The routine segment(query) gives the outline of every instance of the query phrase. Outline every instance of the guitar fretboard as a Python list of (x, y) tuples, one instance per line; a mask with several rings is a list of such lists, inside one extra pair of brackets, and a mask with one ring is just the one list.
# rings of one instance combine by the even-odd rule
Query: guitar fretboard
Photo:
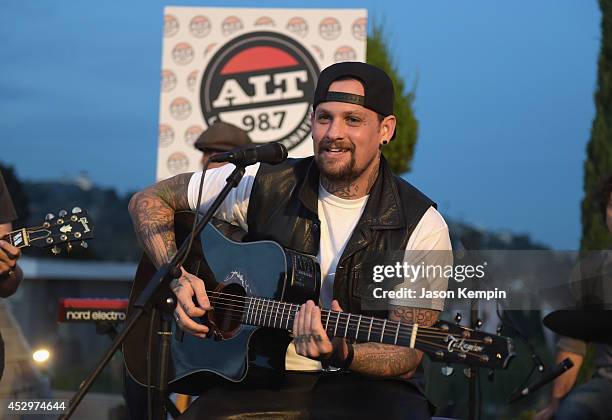
[[(414, 347), (414, 343), (418, 330), (418, 325), (409, 324), (391, 320), (321, 309), (321, 320), (328, 335), (347, 339), (358, 342), (376, 342), (403, 346)], [(255, 326), (278, 328), (291, 331), (296, 314), (300, 307), (299, 305), (260, 298), (244, 298), (244, 312), (242, 318), (243, 323)]]

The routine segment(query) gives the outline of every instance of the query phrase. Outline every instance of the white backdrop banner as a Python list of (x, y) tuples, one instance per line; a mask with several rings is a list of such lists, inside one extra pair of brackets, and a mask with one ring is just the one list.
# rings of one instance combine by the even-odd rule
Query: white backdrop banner
[(310, 113), (317, 77), (321, 69), (340, 61), (365, 61), (367, 29), (367, 9), (269, 9), (166, 7), (164, 20), (157, 172), (157, 180), (164, 179), (176, 174), (200, 169), (201, 153), (192, 146), (202, 131), (219, 119), (245, 129), (255, 143), (282, 142), (289, 150), (290, 156), (299, 157), (312, 154), (312, 143), (310, 139)]

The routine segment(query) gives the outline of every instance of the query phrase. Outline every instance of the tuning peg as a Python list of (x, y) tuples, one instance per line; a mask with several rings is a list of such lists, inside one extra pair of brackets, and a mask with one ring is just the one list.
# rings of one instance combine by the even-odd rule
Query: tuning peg
[(489, 369), (487, 374), (487, 378), (489, 382), (493, 382), (495, 374), (493, 369)]
[(466, 378), (471, 378), (473, 374), (473, 372), (471, 368), (469, 367), (467, 367), (463, 369), (463, 373)]
[(444, 376), (448, 377), (452, 375), (454, 371), (454, 369), (453, 367), (449, 365), (444, 365), (446, 366), (441, 367), (441, 374)]
[(72, 210), (72, 214), (77, 214), (82, 212), (82, 209), (79, 207), (74, 207)]
[(45, 216), (45, 220), (48, 221), (49, 221), (55, 218), (55, 215), (51, 213), (49, 213)]
[(72, 250), (72, 245), (71, 243), (67, 243), (66, 245), (66, 249), (69, 254)]
[(483, 324), (483, 321), (481, 319), (477, 319), (475, 323), (475, 329), (477, 329), (477, 330), (481, 328)]
[(88, 247), (88, 243), (85, 241), (81, 241), (80, 246), (85, 249), (89, 248)]
[(58, 212), (59, 217), (64, 217), (69, 213), (65, 210), (63, 209)]
[(61, 252), (61, 250), (57, 245), (53, 247), (52, 246), (51, 250), (54, 255), (59, 255)]
[(502, 334), (503, 326), (501, 323), (500, 326), (499, 324), (496, 330), (497, 335), (501, 335)]
[(459, 324), (460, 324), (461, 320), (462, 320), (462, 316), (461, 313), (457, 313), (454, 318), (456, 323)]

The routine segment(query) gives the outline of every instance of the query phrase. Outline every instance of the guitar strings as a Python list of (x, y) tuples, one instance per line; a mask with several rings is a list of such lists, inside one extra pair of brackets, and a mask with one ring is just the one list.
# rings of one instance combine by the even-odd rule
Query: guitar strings
[[(416, 339), (418, 342), (422, 338), (434, 338), (439, 339), (440, 335), (435, 335), (424, 333), (419, 333)], [(398, 335), (398, 343), (404, 340), (409, 341), (411, 337), (411, 334), (399, 334)], [(473, 343), (483, 343), (483, 340), (462, 338), (462, 342)], [(227, 319), (235, 321), (242, 321), (244, 317), (238, 316), (227, 316), (223, 319)], [(292, 322), (292, 318), (280, 318), (279, 327), (282, 327), (282, 322)], [(395, 333), (386, 333), (382, 333), (382, 338), (386, 338), (395, 337)], [(358, 335), (352, 339), (358, 340), (365, 335), (365, 331), (360, 331)], [(375, 337), (381, 333), (381, 331), (370, 331), (371, 335)], [(338, 324), (339, 329), (346, 328), (346, 324)], [(342, 335), (337, 333), (336, 337), (342, 338)], [(268, 326), (276, 327), (276, 323)], [(331, 332), (331, 328), (328, 328), (327, 332)], [(348, 336), (344, 336), (343, 338), (352, 338)], [(370, 340), (368, 341), (376, 342), (376, 340)], [(446, 348), (445, 345), (439, 348)], [(284, 328), (289, 329), (289, 325)]]
[[(265, 305), (265, 310), (263, 305), (267, 302), (274, 302), (272, 301), (262, 301), (262, 305), (256, 303), (254, 308), (248, 307), (245, 305), (229, 305), (226, 303), (226, 307), (230, 307), (236, 308), (236, 311), (241, 311), (250, 318), (254, 320), (259, 319), (260, 322), (262, 319), (271, 318), (277, 315), (281, 307), (276, 308)], [(397, 321), (387, 320), (386, 327), (384, 320), (379, 320), (375, 318), (367, 317), (373, 321), (372, 324), (374, 332), (379, 332), (383, 330), (382, 326), (385, 326), (383, 334), (388, 334), (395, 337), (395, 333), (391, 330), (387, 332), (387, 328), (392, 326), (394, 329), (398, 329), (398, 322), (401, 327), (411, 328), (413, 324), (404, 323)], [(355, 324), (355, 325), (359, 324), (359, 320), (352, 318), (358, 316), (352, 315), (349, 319), (348, 314), (340, 312), (323, 310), (321, 312), (329, 312), (329, 317), (331, 317), (333, 313), (339, 313), (338, 325), (342, 325), (342, 328), (346, 328), (347, 324), (344, 322), (348, 320), (348, 325)], [(431, 336), (445, 336), (449, 334), (448, 332), (444, 332), (434, 328), (419, 327), (419, 330), (430, 331)], [(276, 305), (281, 304), (286, 306), (281, 310), (284, 312), (288, 304), (290, 307), (289, 312), (294, 309), (297, 305), (299, 309), (299, 305), (274, 301)], [(236, 300), (220, 297), (218, 298), (234, 303), (234, 302), (243, 303), (238, 300)], [(483, 340), (471, 339), (463, 336), (463, 339), (475, 342), (484, 342)], [(411, 332), (404, 334), (399, 332), (398, 336), (411, 336)], [(250, 310), (259, 311), (250, 316), (249, 314)], [(283, 313), (281, 316), (281, 321), (286, 320)], [(347, 315), (344, 320), (342, 315)], [(241, 297), (245, 300), (249, 298)], [(363, 323), (367, 326), (367, 321)], [(289, 313), (290, 316), (294, 314)]]
[[(237, 300), (233, 300), (230, 298), (224, 298), (228, 300), (235, 302), (241, 303), (241, 300), (249, 301), (249, 305), (252, 301), (256, 301), (258, 300), (263, 303), (270, 303), (271, 305), (278, 304), (300, 307), (300, 304), (294, 304), (285, 302), (275, 301), (269, 299), (231, 294), (223, 292), (212, 291), (206, 293), (209, 295), (217, 295), (222, 298), (226, 296), (237, 297)], [(439, 328), (424, 327), (419, 326), (419, 330), (430, 330), (433, 332), (438, 332)], [(348, 313), (338, 312), (330, 310), (322, 309), (322, 312), (327, 311), (331, 313), (337, 313), (346, 314), (348, 318)], [(387, 323), (391, 322), (395, 323), (401, 321), (395, 321), (387, 320)], [(371, 317), (377, 322), (385, 322), (375, 319), (377, 318)], [(414, 325), (409, 323), (402, 323), (402, 325)], [(351, 314), (351, 317), (356, 316), (358, 315)], [(444, 335), (447, 333), (440, 333)]]
[[(428, 346), (434, 349), (448, 350), (448, 346), (432, 342), (424, 339), (429, 338), (440, 338), (434, 335), (428, 334), (420, 334), (415, 338), (415, 342), (416, 342), (424, 346)], [(458, 351), (457, 354), (464, 354), (474, 357), (472, 358), (480, 359), (483, 355), (469, 351), (461, 352), (463, 351)], [(225, 319), (229, 318), (231, 320), (240, 321), (245, 317), (241, 316), (237, 317), (230, 316)], [(463, 341), (478, 341), (471, 339), (466, 339)], [(291, 320), (291, 317), (287, 318), (283, 318), (282, 320)], [(386, 335), (382, 333), (383, 337)], [(407, 338), (406, 336), (402, 338)], [(370, 342), (375, 342), (374, 340)], [(460, 362), (462, 360), (457, 360)]]
[[(299, 307), (299, 305), (281, 302), (275, 302), (286, 306), (279, 315), (278, 309), (274, 311), (275, 308), (266, 307), (265, 310), (256, 306), (254, 310), (259, 312), (249, 312), (252, 310), (241, 304), (235, 305), (220, 302), (215, 306), (221, 309), (227, 309), (236, 313), (241, 312), (238, 316), (231, 316), (231, 320), (240, 320), (245, 319), (252, 322), (266, 322), (267, 318), (271, 322), (274, 317), (274, 326), (279, 321), (279, 327), (284, 322), (288, 323), (293, 320), (295, 315), (292, 311), (296, 311), (295, 307)], [(395, 337), (397, 330), (397, 337), (406, 339), (411, 337), (412, 332), (402, 332), (400, 328), (411, 328), (412, 324), (403, 323), (396, 321), (387, 321), (386, 327), (384, 321), (369, 317), (372, 321), (371, 333), (380, 334), (384, 337), (388, 336)], [(340, 329), (358, 325), (360, 320), (349, 318), (343, 319), (342, 312), (329, 311), (329, 318), (334, 313), (340, 314), (337, 321), (333, 321), (337, 324), (336, 329)], [(418, 329), (424, 331), (419, 334), (422, 337), (436, 338), (448, 336), (451, 333), (445, 332), (441, 332), (437, 330), (425, 327)], [(217, 297), (211, 296), (211, 298), (224, 300), (233, 303), (237, 302), (243, 303), (236, 299), (229, 299), (222, 296)], [(461, 338), (466, 342), (486, 343), (482, 340), (463, 337)], [(288, 304), (289, 310), (286, 318), (284, 313)], [(240, 297), (243, 299), (259, 299), (257, 298)], [(362, 324), (368, 325), (367, 321)], [(398, 322), (400, 330), (398, 331)], [(224, 295), (217, 292), (216, 294)], [(267, 301), (260, 301), (264, 303)]]

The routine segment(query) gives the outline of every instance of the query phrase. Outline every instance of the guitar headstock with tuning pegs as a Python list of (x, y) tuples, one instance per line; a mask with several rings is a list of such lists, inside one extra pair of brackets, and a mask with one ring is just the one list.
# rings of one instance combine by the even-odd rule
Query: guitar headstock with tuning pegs
[(93, 224), (85, 211), (78, 207), (74, 207), (70, 213), (65, 210), (60, 210), (57, 216), (51, 213), (47, 214), (44, 221), (41, 225), (27, 228), (22, 228), (11, 232), (2, 238), (16, 247), (21, 248), (31, 246), (39, 248), (51, 248), (53, 255), (58, 255), (61, 251), (60, 246), (65, 245), (68, 252), (72, 249), (74, 242), (78, 242), (82, 248), (87, 248), (88, 244), (86, 241), (93, 238)]
[[(512, 340), (506, 337), (460, 326), (451, 322), (439, 321), (435, 327), (421, 333), (424, 338), (418, 348), (428, 353), (433, 362), (456, 363), (492, 369), (506, 369), (510, 361), (516, 355)], [(452, 373), (452, 369), (445, 371), (444, 367), (442, 372), (446, 377)]]

